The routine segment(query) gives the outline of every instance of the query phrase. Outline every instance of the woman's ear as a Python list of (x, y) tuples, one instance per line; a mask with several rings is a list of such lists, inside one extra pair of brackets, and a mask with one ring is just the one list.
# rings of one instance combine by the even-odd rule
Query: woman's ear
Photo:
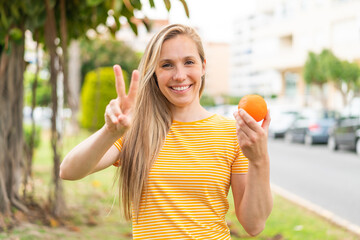
[(202, 64), (202, 76), (204, 76), (206, 71), (206, 60), (205, 58)]

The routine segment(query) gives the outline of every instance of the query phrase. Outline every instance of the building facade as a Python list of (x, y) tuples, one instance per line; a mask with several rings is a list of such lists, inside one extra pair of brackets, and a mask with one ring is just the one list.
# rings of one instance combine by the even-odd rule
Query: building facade
[[(232, 68), (230, 82), (230, 93), (235, 95), (236, 93), (245, 94), (255, 92), (267, 96), (275, 95), (279, 96), (279, 100), (299, 106), (320, 105), (319, 95), (315, 89), (310, 89), (305, 83), (302, 76), (303, 68), (309, 51), (319, 53), (324, 49), (329, 49), (340, 59), (359, 62), (360, 58), (360, 0), (271, 0), (273, 1), (258, 0), (256, 10), (248, 15), (237, 20), (235, 24), (235, 37), (232, 46)], [(334, 109), (341, 108), (341, 97), (330, 83), (325, 89), (328, 99), (328, 107)]]

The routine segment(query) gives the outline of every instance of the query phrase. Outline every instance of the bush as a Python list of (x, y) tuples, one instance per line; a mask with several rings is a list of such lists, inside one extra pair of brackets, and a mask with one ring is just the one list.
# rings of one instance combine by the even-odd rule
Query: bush
[[(81, 109), (80, 122), (81, 126), (87, 129), (91, 130), (95, 130), (99, 129), (103, 126), (105, 122), (104, 117), (105, 109), (111, 99), (113, 99), (117, 97), (114, 72), (112, 67), (105, 67), (103, 68), (99, 68), (86, 74), (84, 84), (81, 93)], [(127, 73), (123, 69), (123, 74), (127, 91), (129, 86), (129, 82)]]

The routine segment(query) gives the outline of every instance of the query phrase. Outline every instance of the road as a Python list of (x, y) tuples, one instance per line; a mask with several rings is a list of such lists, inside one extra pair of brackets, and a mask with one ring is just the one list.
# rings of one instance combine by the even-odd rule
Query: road
[(271, 182), (276, 185), (295, 195), (331, 212), (355, 225), (360, 226), (360, 158), (354, 152), (347, 150), (340, 150), (336, 152), (332, 152), (324, 145), (306, 146), (302, 144), (290, 143), (286, 143), (281, 139), (269, 139), (269, 149), (271, 161)]

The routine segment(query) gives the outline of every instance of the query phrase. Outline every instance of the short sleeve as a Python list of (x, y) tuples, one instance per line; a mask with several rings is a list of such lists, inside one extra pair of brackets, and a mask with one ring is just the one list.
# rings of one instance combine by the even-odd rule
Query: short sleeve
[[(117, 149), (121, 152), (123, 144), (123, 137), (122, 137), (118, 139), (114, 144)], [(120, 160), (119, 158), (114, 164), (113, 162), (113, 166), (118, 167), (121, 165)]]
[(235, 155), (235, 159), (232, 165), (231, 169), (231, 173), (234, 174), (246, 174), (248, 171), (248, 160), (243, 153), (240, 148), (237, 141), (236, 140), (236, 145), (235, 149), (236, 153)]

